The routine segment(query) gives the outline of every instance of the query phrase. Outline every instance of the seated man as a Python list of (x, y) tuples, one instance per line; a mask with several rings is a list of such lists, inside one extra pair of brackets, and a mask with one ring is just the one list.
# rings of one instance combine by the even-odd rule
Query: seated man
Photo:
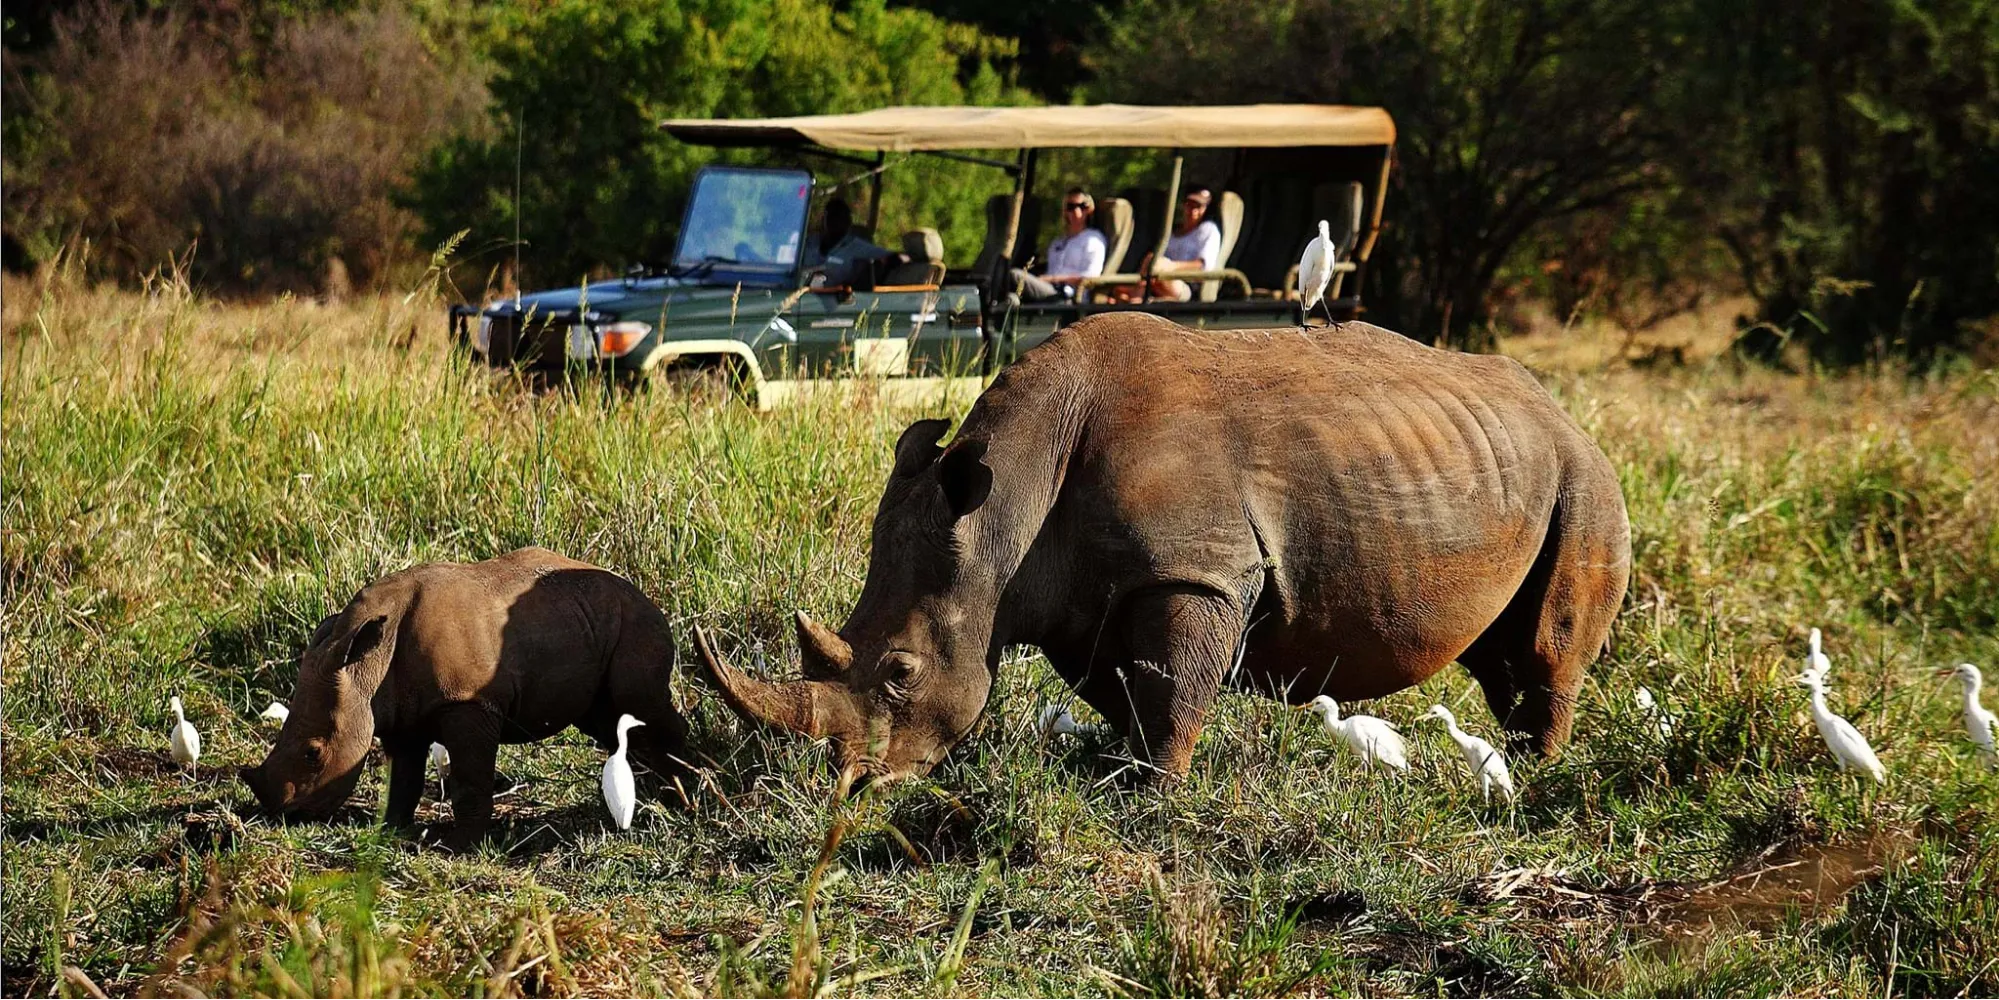
[(1106, 266), (1107, 242), (1101, 231), (1087, 226), (1095, 207), (1093, 198), (1081, 188), (1071, 188), (1063, 200), (1063, 233), (1052, 240), (1047, 249), (1045, 275), (1036, 276), (1023, 269), (1013, 269), (1011, 275), (1018, 299), (1026, 301), (1048, 301), (1073, 298), (1077, 284), (1084, 278), (1102, 275)]
[(826, 203), (819, 237), (815, 240), (808, 240), (804, 263), (809, 268), (818, 268), (823, 275), (813, 280), (814, 285), (871, 287), (879, 263), (893, 256), (891, 251), (874, 244), (853, 231), (851, 206), (842, 198), (835, 196)]
[[(1149, 271), (1155, 276), (1151, 283), (1151, 292), (1154, 298), (1188, 302), (1192, 297), (1192, 290), (1187, 282), (1163, 276), (1173, 271), (1211, 271), (1220, 266), (1221, 230), (1217, 223), (1207, 218), (1208, 208), (1213, 199), (1212, 191), (1204, 184), (1191, 184), (1185, 189), (1176, 227), (1165, 248), (1164, 259), (1153, 262), (1150, 253), (1141, 265), (1141, 272)], [(1136, 297), (1134, 290), (1124, 294), (1127, 299)]]

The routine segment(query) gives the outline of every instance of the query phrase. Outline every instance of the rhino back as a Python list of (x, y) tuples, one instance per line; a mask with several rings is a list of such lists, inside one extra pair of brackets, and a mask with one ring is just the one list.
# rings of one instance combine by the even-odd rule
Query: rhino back
[(1544, 389), (1511, 360), (1435, 350), (1363, 323), (1314, 330), (1198, 331), (1127, 313), (1079, 323), (1030, 354), (1014, 384), (994, 386), (1022, 398), (991, 409), (1041, 411), (1045, 427), (1076, 426), (1059, 498), (1050, 514), (1061, 529), (1041, 534), (1071, 564), (1105, 567), (1093, 577), (1106, 593), (1159, 580), (1186, 580), (1231, 592), (1267, 568), (1265, 605), (1273, 614), (1270, 639), (1285, 651), (1323, 650), (1352, 662), (1449, 661), (1499, 614), (1533, 564), (1577, 450), (1595, 450)]
[(581, 716), (598, 693), (635, 595), (642, 604), (644, 599), (629, 582), (608, 571), (540, 549), (529, 548), (479, 563), (432, 563), (407, 570), (409, 599), (393, 667), (399, 712), (419, 720), (446, 702), (476, 701), (487, 705), (508, 721), (507, 741), (536, 740), (559, 731)]

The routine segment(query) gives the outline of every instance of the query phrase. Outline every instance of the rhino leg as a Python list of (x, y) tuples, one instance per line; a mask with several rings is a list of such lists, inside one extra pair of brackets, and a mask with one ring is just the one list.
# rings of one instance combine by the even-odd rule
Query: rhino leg
[(690, 726), (672, 699), (671, 682), (677, 653), (664, 616), (650, 608), (643, 618), (625, 629), (600, 691), (582, 727), (607, 753), (616, 747), (616, 723), (622, 714), (631, 714), (645, 724), (628, 732), (631, 759), (670, 781), (692, 773), (686, 761)]
[(1566, 499), (1555, 510), (1547, 539), (1531, 571), (1505, 610), (1459, 659), (1484, 688), (1489, 705), (1507, 729), (1511, 748), (1551, 758), (1559, 753), (1570, 737), (1575, 706), (1588, 669), (1603, 649), (1623, 597), (1629, 568), (1628, 534), (1621, 505), (1592, 504), (1583, 496)]
[(1107, 678), (1101, 661), (1095, 666), (1093, 682), (1113, 681), (1116, 691), (1102, 699), (1122, 703), (1121, 711), (1103, 713), (1116, 725), (1121, 721), (1132, 754), (1150, 765), (1147, 780), (1171, 782), (1185, 777), (1190, 768), (1195, 745), (1229, 667), (1234, 644), (1242, 632), (1241, 613), (1231, 599), (1204, 588), (1182, 585), (1161, 585), (1129, 595), (1120, 607), (1124, 662)]
[(404, 829), (414, 825), (415, 814), (425, 788), (425, 769), (428, 759), (427, 746), (419, 744), (415, 746), (399, 745), (389, 750), (389, 781), (384, 824), (390, 828)]
[(451, 755), (451, 775), (448, 790), (452, 803), (453, 829), (443, 842), (444, 849), (458, 851), (470, 849), (485, 837), (492, 817), (497, 754), (500, 740), (500, 720), (484, 707), (473, 703), (459, 703), (448, 706), (436, 715), (437, 737)]

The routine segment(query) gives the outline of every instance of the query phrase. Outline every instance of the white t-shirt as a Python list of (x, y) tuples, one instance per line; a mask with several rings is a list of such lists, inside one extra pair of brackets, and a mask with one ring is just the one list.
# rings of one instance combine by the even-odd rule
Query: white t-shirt
[(1173, 235), (1166, 244), (1165, 257), (1170, 260), (1181, 261), (1200, 260), (1201, 270), (1215, 270), (1220, 263), (1221, 234), (1218, 225), (1211, 220), (1204, 220), (1186, 233)]
[(1102, 275), (1106, 266), (1107, 244), (1102, 233), (1096, 229), (1087, 227), (1073, 236), (1063, 234), (1050, 242), (1046, 256), (1046, 274), (1056, 276), (1077, 275), (1088, 277)]

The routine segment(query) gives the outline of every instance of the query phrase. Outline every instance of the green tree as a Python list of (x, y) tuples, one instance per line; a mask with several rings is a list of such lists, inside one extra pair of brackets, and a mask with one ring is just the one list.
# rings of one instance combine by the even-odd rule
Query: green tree
[(1712, 131), (1702, 153), (1678, 165), (1690, 188), (1710, 192), (1713, 230), (1729, 249), (1768, 329), (1795, 332), (1824, 360), (1849, 363), (1884, 351), (1924, 357), (1961, 344), (1999, 352), (1999, 170), (1999, 4), (1986, 0), (1864, 0), (1815, 8), (1773, 3), (1707, 3), (1698, 20)]
[[(516, 155), (519, 159), (518, 220), (524, 263), (538, 282), (570, 281), (591, 271), (669, 257), (691, 174), (718, 153), (677, 142), (657, 130), (658, 120), (674, 116), (752, 117), (860, 110), (895, 103), (995, 103), (1013, 96), (992, 68), (992, 59), (1010, 53), (1009, 45), (921, 11), (887, 8), (878, 0), (838, 8), (824, 0), (622, 0), (610, 3), (563, 0), (549, 4), (508, 8), (494, 19), (487, 44), (494, 63), (490, 127), (443, 142), (419, 172), (408, 198), (436, 242), (470, 226), (475, 246), (506, 247), (515, 235)], [(914, 161), (895, 166), (898, 200), (884, 204), (884, 230), (897, 223), (938, 225), (958, 247), (976, 238), (978, 199), (962, 195), (980, 180), (974, 167)], [(728, 159), (758, 159), (758, 154), (734, 153)]]

